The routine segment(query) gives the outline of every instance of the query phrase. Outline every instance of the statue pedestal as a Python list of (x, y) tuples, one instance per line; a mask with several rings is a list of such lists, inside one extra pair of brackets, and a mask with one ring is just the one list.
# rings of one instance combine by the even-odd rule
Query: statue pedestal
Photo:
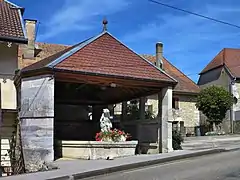
[(131, 156), (135, 155), (136, 148), (138, 143), (138, 141), (134, 141), (116, 142), (93, 141), (92, 141), (61, 141), (60, 143), (62, 146), (62, 154), (63, 158), (84, 159), (93, 159), (91, 160), (100, 159), (109, 159), (121, 157)]

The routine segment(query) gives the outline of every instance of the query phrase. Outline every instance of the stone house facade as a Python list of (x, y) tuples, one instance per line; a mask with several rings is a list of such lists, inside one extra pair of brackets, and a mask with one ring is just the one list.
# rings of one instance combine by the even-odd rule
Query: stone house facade
[(10, 149), (10, 141), (12, 140), (12, 136), (15, 129), (13, 126), (15, 121), (17, 117), (17, 113), (16, 90), (14, 84), (13, 79), (15, 72), (19, 67), (18, 62), (18, 49), (21, 44), (27, 44), (27, 38), (25, 34), (25, 30), (22, 17), (24, 9), (6, 0), (0, 0), (0, 20), (1, 24), (0, 33), (0, 92), (0, 150), (1, 154), (0, 159), (1, 165), (4, 169), (3, 177), (7, 172), (10, 173), (10, 168), (11, 164), (8, 150)]
[[(234, 95), (235, 99), (235, 103), (231, 109), (227, 112), (226, 117), (222, 123), (222, 127), (225, 132), (229, 133), (233, 132), (238, 133), (240, 129), (239, 127), (240, 117), (240, 103), (239, 99), (240, 89), (240, 49), (224, 48), (218, 53), (208, 65), (204, 68), (200, 74), (199, 80), (198, 81), (198, 85), (202, 88), (208, 87), (214, 85), (223, 87), (232, 94)], [(202, 122), (206, 121), (206, 116), (205, 118), (202, 114), (201, 119)]]

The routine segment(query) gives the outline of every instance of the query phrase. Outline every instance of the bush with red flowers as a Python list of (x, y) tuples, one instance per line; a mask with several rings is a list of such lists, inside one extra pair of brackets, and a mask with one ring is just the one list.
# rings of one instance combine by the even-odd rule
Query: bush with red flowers
[(126, 133), (125, 132), (118, 129), (113, 129), (113, 130), (102, 132), (100, 132), (96, 133), (95, 139), (97, 140), (95, 141), (115, 141), (113, 142), (126, 141), (130, 136), (130, 134)]

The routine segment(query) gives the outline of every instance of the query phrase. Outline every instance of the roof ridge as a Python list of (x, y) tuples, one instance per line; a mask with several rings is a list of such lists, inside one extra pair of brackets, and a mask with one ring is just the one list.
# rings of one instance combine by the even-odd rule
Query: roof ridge
[(15, 8), (19, 8), (21, 9), (24, 8), (17, 5), (16, 4), (11, 2), (8, 0), (2, 0), (9, 4), (15, 7)]
[(51, 68), (55, 67), (55, 66), (63, 61), (68, 57), (75, 53), (87, 45), (94, 41), (100, 37), (107, 32), (105, 32), (105, 31), (100, 34), (96, 36), (94, 36), (83, 41), (77, 44), (64, 53), (54, 60), (46, 65), (46, 67), (50, 67)]

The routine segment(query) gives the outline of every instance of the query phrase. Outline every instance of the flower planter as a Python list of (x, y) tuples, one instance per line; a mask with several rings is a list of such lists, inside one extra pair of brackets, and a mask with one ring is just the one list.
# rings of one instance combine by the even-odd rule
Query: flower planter
[(109, 142), (113, 142), (113, 139), (109, 137), (105, 137), (100, 141)]
[(105, 159), (121, 157), (131, 156), (135, 155), (136, 148), (138, 143), (138, 141), (131, 141), (119, 142), (93, 141), (61, 141), (62, 147), (62, 155), (64, 158), (83, 159)]

